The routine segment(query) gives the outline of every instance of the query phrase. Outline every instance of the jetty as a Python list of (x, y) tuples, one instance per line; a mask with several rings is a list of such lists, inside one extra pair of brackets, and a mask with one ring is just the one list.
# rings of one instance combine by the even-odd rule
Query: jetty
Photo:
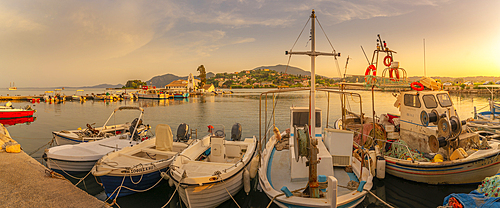
[[(108, 207), (106, 203), (97, 199), (74, 185), (64, 178), (55, 178), (47, 173), (51, 171), (23, 151), (16, 153), (7, 153), (4, 149), (0, 151), (0, 200), (2, 203), (0, 207), (93, 207)], [(4, 126), (0, 124), (0, 139), (13, 141)]]
[(27, 101), (31, 101), (33, 99), (42, 99), (42, 96), (0, 96), (0, 100), (12, 100)]

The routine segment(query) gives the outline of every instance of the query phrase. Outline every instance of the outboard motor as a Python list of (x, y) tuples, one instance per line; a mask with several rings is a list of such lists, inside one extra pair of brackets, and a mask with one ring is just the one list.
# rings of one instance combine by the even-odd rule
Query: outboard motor
[(190, 135), (188, 134), (189, 130), (189, 126), (187, 124), (183, 123), (181, 123), (178, 128), (177, 131), (177, 140), (175, 141), (179, 141), (186, 142), (190, 139)]
[(242, 129), (242, 128), (241, 124), (237, 123), (236, 123), (232, 126), (231, 133), (231, 140), (234, 141), (241, 141)]
[[(136, 130), (135, 129), (136, 125), (138, 126), (136, 127), (141, 127), (139, 126), (143, 125), (142, 120), (143, 119), (135, 118), (132, 122), (129, 128), (130, 135), (131, 134), (133, 134), (132, 136), (132, 140), (138, 140), (139, 138), (138, 130)], [(134, 129), (135, 130), (135, 133), (134, 133)]]

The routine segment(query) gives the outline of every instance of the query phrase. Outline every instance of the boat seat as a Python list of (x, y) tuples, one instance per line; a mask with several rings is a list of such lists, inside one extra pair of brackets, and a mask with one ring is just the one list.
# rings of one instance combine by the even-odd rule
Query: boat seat
[(210, 176), (214, 175), (215, 172), (218, 171), (230, 168), (235, 164), (231, 163), (210, 162), (196, 161), (189, 161), (185, 164), (181, 167), (181, 168), (185, 170), (189, 177), (193, 177)]

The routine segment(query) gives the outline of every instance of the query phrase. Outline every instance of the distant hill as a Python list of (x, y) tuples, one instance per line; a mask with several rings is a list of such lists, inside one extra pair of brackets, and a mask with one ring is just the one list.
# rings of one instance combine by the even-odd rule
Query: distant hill
[[(162, 75), (156, 76), (145, 82), (149, 85), (152, 85), (157, 87), (162, 88), (173, 81), (181, 79), (186, 80), (187, 80), (188, 76), (184, 76), (182, 77), (171, 74), (166, 74)], [(215, 74), (211, 72), (208, 72), (207, 75), (207, 79), (212, 77), (216, 75)], [(199, 77), (198, 76), (194, 76), (195, 79), (199, 79)]]
[(125, 85), (119, 84), (114, 85), (110, 84), (101, 84), (93, 86), (89, 86), (79, 87), (82, 88), (121, 88)]
[(306, 71), (297, 67), (289, 66), (283, 65), (277, 64), (279, 65), (271, 66), (262, 66), (254, 68), (253, 70), (267, 69), (272, 70), (283, 73), (291, 74), (296, 75), (305, 75), (310, 76), (311, 72), (310, 71)]

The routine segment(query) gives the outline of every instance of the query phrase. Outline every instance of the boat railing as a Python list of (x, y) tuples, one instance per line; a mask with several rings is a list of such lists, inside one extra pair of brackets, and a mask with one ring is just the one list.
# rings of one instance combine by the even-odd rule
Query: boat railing
[[(269, 124), (275, 124), (275, 120), (276, 94), (292, 92), (305, 91), (309, 91), (312, 89), (309, 87), (304, 87), (300, 88), (288, 88), (275, 90), (271, 90), (266, 92), (261, 93), (259, 100), (259, 154), (262, 150), (262, 142), (267, 141), (268, 135), (271, 135), (270, 130), (273, 127)], [(363, 103), (361, 97), (359, 93), (349, 91), (345, 91), (341, 89), (330, 87), (323, 87), (315, 89), (318, 91), (322, 91), (327, 93), (327, 122), (326, 120), (327, 127), (329, 122), (330, 94), (332, 93), (341, 95), (343, 101), (341, 101), (342, 105), (341, 110), (342, 110), (343, 120), (345, 123), (345, 114), (347, 113), (345, 105), (347, 96), (356, 97), (358, 98), (359, 107), (360, 115), (364, 115), (363, 112)], [(268, 97), (272, 95), (273, 103), (271, 115), (272, 119), (268, 121)], [(262, 135), (262, 112), (263, 114), (262, 103), (264, 98), (264, 131), (264, 135)], [(361, 129), (363, 131), (363, 125)]]
[(375, 141), (379, 141), (383, 142), (390, 143), (393, 145), (397, 145), (404, 146), (405, 148), (408, 152), (410, 157), (411, 157), (413, 163), (415, 160), (415, 159), (412, 154), (408, 146), (404, 144), (399, 143), (390, 141), (383, 139), (378, 139), (372, 136), (365, 134), (362, 133), (353, 129), (346, 129), (348, 130), (359, 134), (368, 138), (370, 138), (374, 140)]

